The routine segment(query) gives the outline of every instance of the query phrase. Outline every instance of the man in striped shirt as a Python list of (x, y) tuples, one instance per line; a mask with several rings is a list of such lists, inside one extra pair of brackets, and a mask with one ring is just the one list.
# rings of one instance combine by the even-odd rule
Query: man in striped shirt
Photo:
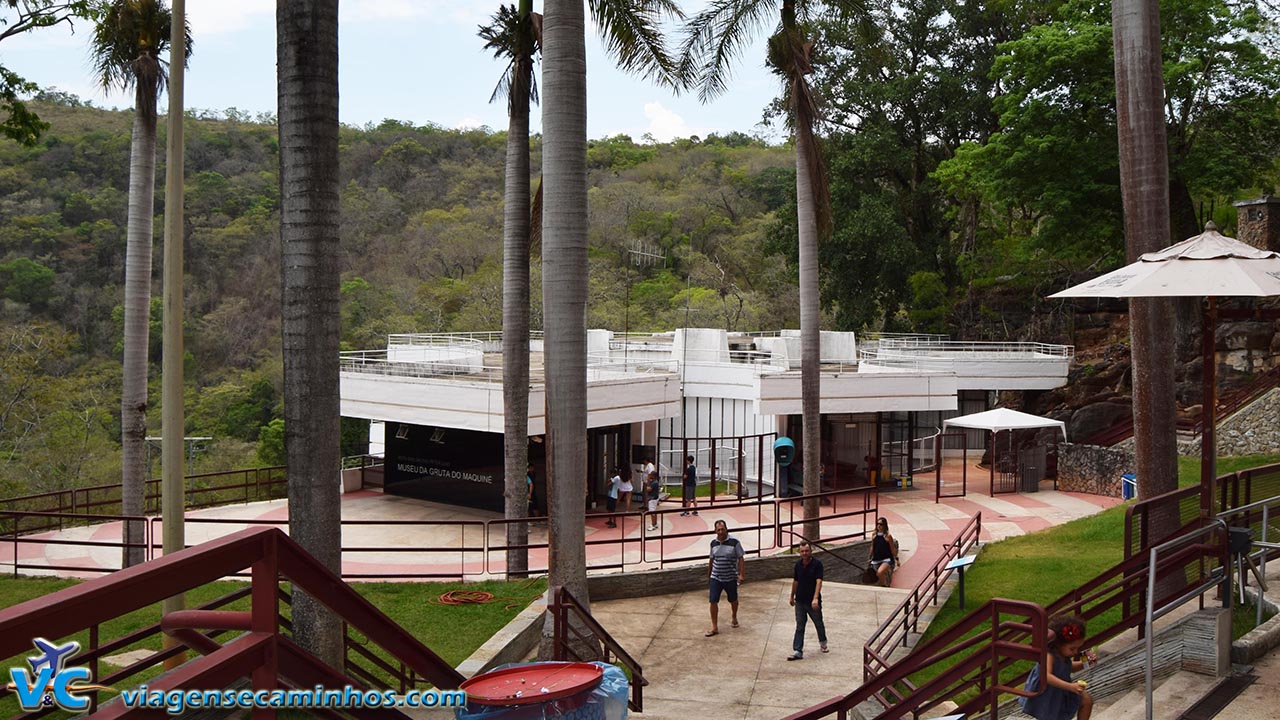
[(708, 568), (711, 629), (704, 634), (708, 638), (718, 634), (718, 605), (722, 590), (728, 597), (732, 612), (731, 627), (738, 628), (738, 585), (745, 580), (745, 568), (744, 551), (738, 540), (729, 536), (726, 521), (717, 519), (715, 526), (716, 537), (711, 541)]

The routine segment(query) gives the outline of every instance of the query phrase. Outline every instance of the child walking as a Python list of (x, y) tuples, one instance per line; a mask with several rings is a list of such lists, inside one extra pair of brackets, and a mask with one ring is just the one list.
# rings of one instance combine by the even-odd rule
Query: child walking
[[(1049, 620), (1050, 639), (1046, 659), (1046, 666), (1049, 670), (1047, 685), (1042, 681), (1039, 664), (1033, 668), (1023, 689), (1033, 692), (1043, 690), (1039, 695), (1019, 698), (1023, 712), (1040, 720), (1089, 720), (1092, 711), (1093, 699), (1082, 683), (1072, 681), (1072, 671), (1083, 669), (1085, 663), (1074, 659), (1081, 653), (1085, 634), (1085, 623), (1080, 617), (1059, 615)], [(1090, 651), (1087, 656), (1093, 657)]]

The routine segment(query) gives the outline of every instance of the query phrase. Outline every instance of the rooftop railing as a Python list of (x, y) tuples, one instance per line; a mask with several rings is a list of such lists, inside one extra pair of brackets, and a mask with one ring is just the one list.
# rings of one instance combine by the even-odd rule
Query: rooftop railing
[[(1013, 360), (1021, 359), (1038, 360), (1048, 357), (1071, 359), (1074, 355), (1074, 346), (1032, 342), (997, 342), (938, 340), (933, 336), (904, 336), (900, 337), (881, 337), (878, 343), (878, 350), (883, 353), (901, 353), (931, 355), (944, 354), (949, 356), (960, 355), (969, 357), (956, 359), (984, 359), (997, 358)], [(1029, 356), (1024, 358), (1010, 357), (1014, 355)]]

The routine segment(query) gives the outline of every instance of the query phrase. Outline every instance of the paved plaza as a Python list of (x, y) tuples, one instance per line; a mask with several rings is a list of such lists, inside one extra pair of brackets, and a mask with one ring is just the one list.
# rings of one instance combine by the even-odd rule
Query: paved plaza
[[(505, 531), (499, 523), (485, 528), (485, 522), (502, 520), (496, 513), (362, 490), (345, 494), (342, 499), (344, 572), (348, 577), (413, 574), (474, 579), (502, 575), (502, 552), (483, 552), (483, 545), (501, 543)], [(902, 566), (893, 585), (910, 588), (928, 571), (945, 543), (952, 541), (976, 513), (981, 512), (983, 542), (1030, 532), (1088, 515), (1121, 502), (1117, 498), (1053, 491), (1051, 481), (1042, 482), (1040, 492), (992, 495), (986, 472), (970, 465), (965, 496), (935, 500), (934, 475), (919, 476), (911, 489), (886, 489), (878, 494), (879, 514), (887, 518), (901, 548)], [(735, 532), (746, 548), (776, 553), (771, 531), (775, 510), (785, 519), (800, 515), (795, 503), (703, 507), (699, 515), (681, 516), (678, 501), (666, 501), (659, 533), (643, 531), (638, 513), (621, 518), (617, 528), (606, 527), (607, 515), (590, 515), (586, 527), (587, 542), (624, 538), (624, 543), (588, 544), (588, 565), (599, 567), (621, 564), (627, 573), (671, 564), (670, 557), (701, 557), (716, 519), (726, 519), (731, 529), (761, 526), (765, 529)], [(24, 574), (56, 574), (88, 578), (120, 567), (121, 522), (110, 522), (25, 536), (22, 543), (0, 536), (0, 572), (11, 572), (15, 555)], [(191, 546), (260, 523), (273, 524), (287, 531), (288, 501), (276, 500), (191, 511), (187, 514), (186, 543)], [(824, 522), (824, 534), (869, 532), (874, 519), (855, 516)], [(959, 486), (960, 462), (949, 462), (943, 475), (946, 490)], [(546, 542), (546, 525), (534, 523), (529, 531), (531, 544)], [(530, 550), (531, 567), (545, 567), (546, 548)], [(851, 509), (841, 497), (835, 507), (823, 506), (823, 514)], [(158, 544), (162, 528), (157, 518), (150, 526)], [(40, 570), (38, 566), (59, 566), (59, 571)]]
[[(728, 604), (722, 603), (720, 635), (703, 637), (709, 623), (706, 590), (655, 597), (596, 602), (592, 609), (597, 618), (643, 666), (650, 683), (645, 690), (645, 718), (777, 718), (847, 692), (862, 682), (862, 644), (930, 568), (943, 547), (980, 511), (984, 543), (1046, 528), (1117, 505), (1118, 499), (1052, 490), (1052, 482), (1042, 483), (1040, 492), (991, 495), (987, 474), (970, 465), (966, 496), (934, 500), (934, 477), (918, 478), (914, 487), (879, 492), (879, 514), (887, 518), (901, 545), (902, 566), (890, 589), (830, 582), (824, 585), (824, 611), (831, 652), (819, 653), (815, 629), (808, 627), (803, 661), (788, 662), (794, 628), (788, 580), (748, 581), (741, 589), (740, 628), (730, 628)], [(343, 496), (344, 527), (344, 547), (378, 549), (348, 553), (343, 562), (346, 573), (389, 573), (465, 567), (471, 578), (484, 576), (484, 558), (465, 549), (481, 542), (482, 523), (499, 515), (360, 490)], [(702, 555), (716, 519), (725, 518), (733, 529), (772, 520), (761, 508), (704, 507), (699, 515), (665, 514), (659, 536), (644, 535), (649, 543), (664, 542), (666, 554)], [(283, 500), (221, 507), (188, 513), (187, 538), (190, 545), (262, 522), (284, 523), (289, 509)], [(89, 577), (119, 565), (119, 547), (50, 543), (17, 544), (20, 561), (83, 568), (60, 573)], [(636, 559), (642, 541), (638, 515), (624, 518), (620, 528), (607, 528), (605, 515), (588, 517), (587, 538), (627, 537), (630, 542), (588, 546), (592, 563), (627, 558), (626, 573), (657, 565)], [(1280, 660), (1274, 653), (1257, 664), (1258, 679), (1218, 717), (1224, 720), (1253, 720), (1268, 714), (1280, 685)], [(119, 541), (119, 523), (107, 523), (40, 535), (47, 540)], [(11, 571), (14, 547), (0, 537), (0, 571)], [(954, 490), (959, 467), (948, 465), (943, 480)], [(739, 535), (747, 547), (762, 547), (755, 531)], [(429, 523), (442, 520), (476, 523), (451, 529)], [(546, 526), (534, 525), (531, 541), (545, 540)], [(672, 533), (693, 533), (686, 538), (654, 540)], [(535, 564), (543, 557), (535, 550), (530, 558)], [(423, 548), (444, 549), (437, 553), (422, 552)]]

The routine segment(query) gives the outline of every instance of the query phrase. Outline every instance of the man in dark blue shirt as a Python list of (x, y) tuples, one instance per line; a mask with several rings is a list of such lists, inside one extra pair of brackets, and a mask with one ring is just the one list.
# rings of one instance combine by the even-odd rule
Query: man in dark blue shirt
[(787, 657), (788, 661), (803, 659), (803, 648), (807, 619), (811, 617), (817, 631), (821, 652), (828, 652), (827, 638), (821, 608), (821, 589), (823, 581), (823, 567), (821, 561), (812, 558), (812, 549), (808, 541), (802, 541), (798, 547), (799, 559), (795, 564), (789, 603), (795, 608), (796, 628), (793, 640), (793, 654)]
[(694, 464), (694, 457), (691, 455), (686, 457), (686, 462), (682, 477), (682, 506), (683, 510), (680, 516), (687, 516), (691, 513), (687, 508), (692, 507), (692, 515), (698, 515), (696, 495), (697, 474), (697, 470)]

